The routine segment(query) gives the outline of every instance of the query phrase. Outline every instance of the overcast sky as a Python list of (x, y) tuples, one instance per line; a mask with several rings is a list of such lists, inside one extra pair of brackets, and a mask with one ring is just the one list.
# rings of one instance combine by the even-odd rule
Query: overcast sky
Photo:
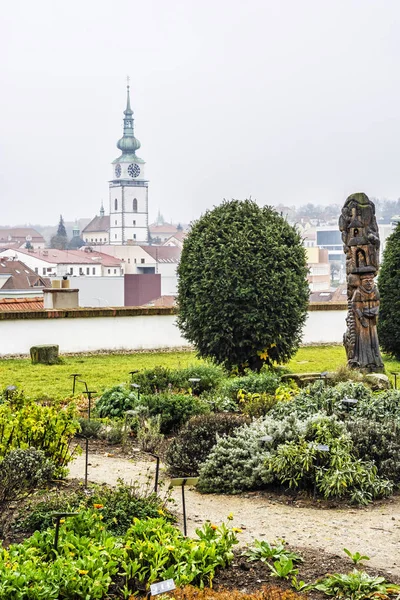
[(351, 192), (364, 191), (369, 195), (397, 199), (400, 195), (400, 2), (396, 0), (110, 0), (15, 0), (2, 4), (0, 40), (1, 61), (0, 224), (55, 223), (61, 212), (67, 220), (95, 215), (103, 198), (108, 211), (108, 180), (111, 176), (110, 162), (120, 154), (114, 145), (121, 136), (127, 73), (130, 77), (136, 134), (142, 145), (138, 153), (148, 164), (150, 217), (154, 218), (159, 209), (167, 220), (188, 222), (224, 199), (252, 197), (262, 204), (342, 203)]

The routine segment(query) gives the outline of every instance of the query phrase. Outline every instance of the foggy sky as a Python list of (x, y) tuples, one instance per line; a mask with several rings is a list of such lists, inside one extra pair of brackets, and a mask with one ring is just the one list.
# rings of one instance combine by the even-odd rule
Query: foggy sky
[(56, 223), (61, 212), (66, 220), (95, 215), (103, 198), (108, 212), (108, 180), (111, 176), (110, 162), (120, 154), (115, 145), (121, 136), (127, 73), (130, 77), (136, 135), (143, 145), (137, 154), (148, 163), (150, 217), (155, 217), (159, 208), (166, 219), (187, 222), (226, 198), (254, 198), (261, 204), (342, 203), (348, 194), (364, 190), (368, 195), (397, 199), (400, 195), (400, 38), (399, 33), (400, 3), (396, 0), (196, 0), (34, 0), (15, 0), (2, 4), (0, 40), (1, 64), (0, 122), (0, 163), (1, 224), (32, 223)]

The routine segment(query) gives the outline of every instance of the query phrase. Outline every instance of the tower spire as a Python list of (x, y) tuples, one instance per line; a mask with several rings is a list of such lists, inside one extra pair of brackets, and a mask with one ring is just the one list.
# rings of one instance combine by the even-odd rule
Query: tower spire
[(132, 116), (133, 114), (130, 103), (130, 79), (128, 75), (127, 78), (127, 104), (126, 109), (124, 112), (125, 115), (129, 115)]
[(100, 217), (104, 217), (105, 213), (103, 202), (103, 199), (101, 202), (100, 215)]
[(117, 146), (124, 154), (130, 154), (135, 155), (135, 151), (139, 149), (141, 145), (138, 139), (135, 138), (134, 133), (134, 125), (133, 112), (131, 108), (130, 101), (130, 94), (129, 75), (127, 78), (127, 99), (126, 108), (124, 112), (124, 116), (123, 137), (118, 141)]

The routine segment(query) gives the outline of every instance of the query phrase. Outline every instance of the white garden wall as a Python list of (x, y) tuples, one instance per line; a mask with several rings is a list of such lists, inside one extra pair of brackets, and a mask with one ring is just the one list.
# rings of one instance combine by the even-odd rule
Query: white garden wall
[[(0, 356), (19, 354), (29, 354), (30, 346), (44, 344), (59, 344), (61, 353), (107, 350), (136, 350), (143, 349), (176, 348), (189, 345), (181, 336), (176, 324), (176, 316), (171, 309), (125, 309), (84, 309), (65, 311), (46, 311), (0, 314)], [(304, 331), (303, 344), (322, 343), (340, 343), (344, 332), (346, 311), (342, 309), (337, 310), (310, 310)]]

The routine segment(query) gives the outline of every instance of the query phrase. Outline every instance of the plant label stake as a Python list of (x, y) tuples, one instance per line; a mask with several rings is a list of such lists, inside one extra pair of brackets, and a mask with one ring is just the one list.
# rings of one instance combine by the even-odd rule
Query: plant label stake
[(394, 375), (395, 383), (395, 388), (397, 391), (397, 377), (400, 373), (398, 372), (390, 372), (390, 374)]
[(137, 393), (138, 402), (140, 402), (140, 385), (135, 383), (131, 383), (131, 388), (132, 388), (136, 389)]
[(16, 391), (17, 387), (18, 386), (12, 385), (8, 385), (10, 386), (7, 386), (5, 391), (6, 397), (7, 402), (9, 399), (10, 394), (11, 396)]
[(85, 387), (86, 392), (90, 391), (88, 389), (88, 387), (86, 381), (82, 380), (77, 380), (77, 382), (82, 383), (86, 386)]
[(272, 442), (273, 441), (273, 437), (269, 435), (266, 435), (259, 438), (259, 444), (262, 446), (264, 446), (264, 444), (268, 444)]
[(133, 375), (139, 372), (139, 370), (132, 370), (134, 371), (130, 371), (129, 373), (131, 376), (131, 383), (133, 383)]
[(74, 395), (75, 391), (77, 377), (79, 377), (82, 375), (80, 374), (74, 373), (69, 376), (73, 378), (72, 395)]
[(172, 591), (177, 588), (176, 587), (173, 579), (169, 579), (158, 583), (155, 583), (150, 585), (150, 590), (148, 593), (147, 597), (149, 598), (166, 592)]
[(170, 487), (181, 487), (182, 493), (182, 501), (183, 515), (184, 535), (187, 536), (186, 510), (185, 498), (185, 494), (184, 490), (186, 485), (190, 485), (195, 486), (198, 482), (198, 477), (189, 477), (185, 478), (177, 478), (171, 479), (170, 483)]
[(56, 522), (55, 534), (54, 543), (54, 548), (56, 552), (58, 547), (59, 533), (60, 523), (62, 518), (79, 515), (78, 514), (80, 513), (74, 512), (75, 513), (61, 512), (55, 512), (51, 515), (55, 518)]
[(87, 489), (88, 483), (88, 454), (89, 450), (88, 449), (88, 445), (89, 439), (87, 438), (85, 438), (85, 489)]
[(157, 455), (150, 452), (148, 452), (149, 455), (156, 459), (156, 467), (155, 480), (154, 491), (157, 495), (159, 477), (159, 473), (160, 457)]
[[(320, 457), (318, 456), (316, 461), (315, 468), (315, 475), (314, 488), (314, 492), (313, 496), (315, 500), (317, 493), (317, 491), (316, 470), (320, 465)], [(316, 448), (319, 452), (329, 452), (330, 448), (329, 449), (329, 445), (323, 444), (318, 444), (317, 443)]]
[(91, 404), (92, 394), (96, 394), (97, 392), (92, 390), (92, 391), (87, 390), (82, 393), (87, 394), (88, 398), (88, 419), (90, 422), (91, 414)]
[(188, 380), (192, 385), (193, 383), (192, 390), (192, 396), (193, 394), (193, 389), (195, 388), (196, 384), (200, 382), (202, 380), (199, 378), (189, 378)]
[(358, 402), (358, 400), (356, 399), (348, 398), (346, 397), (342, 399), (342, 404), (345, 404), (346, 406), (347, 413), (351, 412), (350, 411), (351, 406), (355, 406)]

